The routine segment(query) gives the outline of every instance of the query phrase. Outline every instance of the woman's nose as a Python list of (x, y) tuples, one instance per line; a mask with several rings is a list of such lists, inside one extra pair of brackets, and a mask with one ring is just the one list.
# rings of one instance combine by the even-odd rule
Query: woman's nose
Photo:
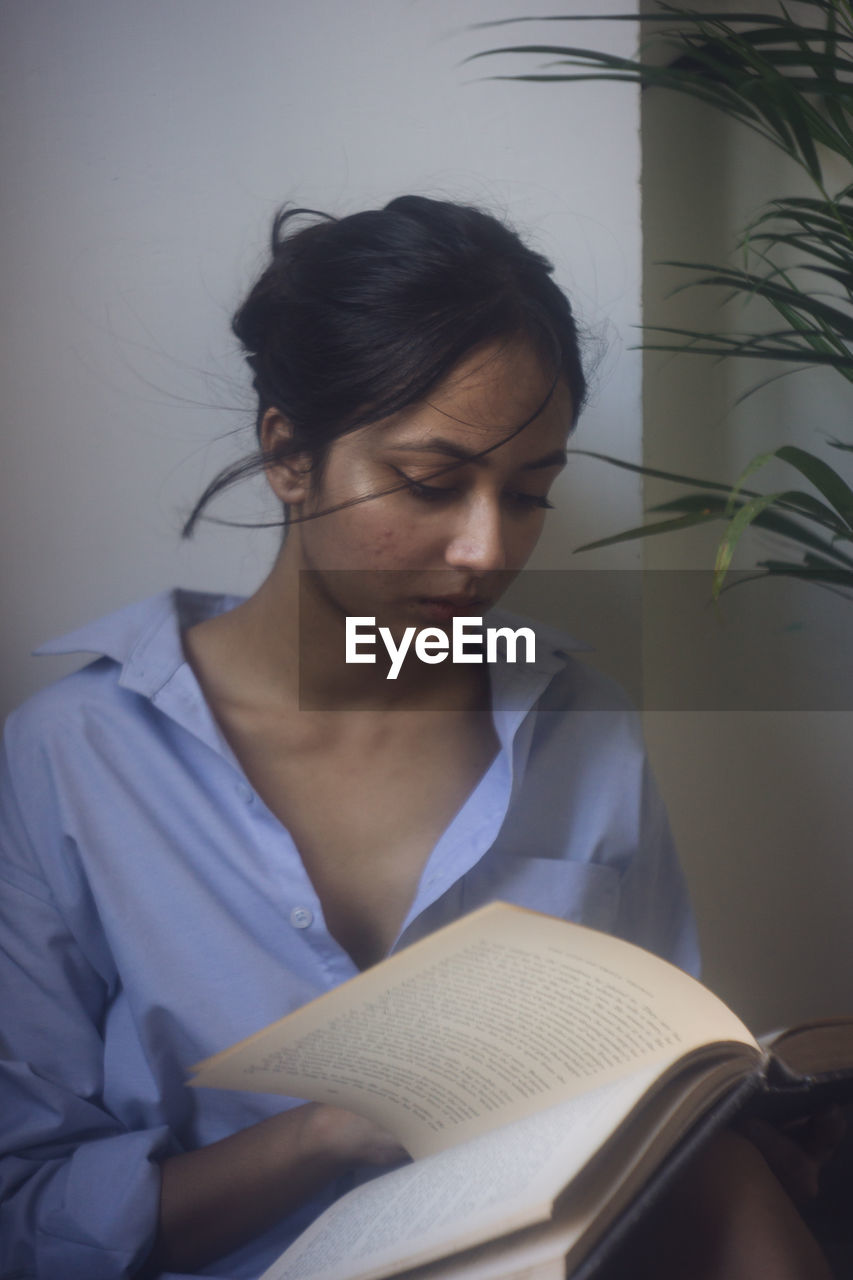
[(483, 498), (471, 502), (451, 525), (445, 556), (448, 567), (467, 569), (477, 572), (495, 571), (505, 569), (507, 560), (502, 513), (498, 502)]

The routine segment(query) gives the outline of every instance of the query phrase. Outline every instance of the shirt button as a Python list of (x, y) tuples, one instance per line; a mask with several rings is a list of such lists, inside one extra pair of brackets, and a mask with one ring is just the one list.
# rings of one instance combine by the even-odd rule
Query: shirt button
[(303, 929), (307, 928), (312, 924), (313, 920), (312, 912), (307, 908), (303, 906), (298, 906), (293, 908), (290, 914), (290, 921), (293, 926), (298, 929)]
[(252, 788), (247, 784), (242, 782), (237, 784), (237, 793), (240, 799), (244, 801), (247, 805), (252, 802), (254, 795)]

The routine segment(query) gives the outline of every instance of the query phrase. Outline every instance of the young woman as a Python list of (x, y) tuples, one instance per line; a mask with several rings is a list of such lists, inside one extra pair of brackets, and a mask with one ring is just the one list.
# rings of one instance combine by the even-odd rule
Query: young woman
[[(574, 318), (545, 261), (495, 219), (469, 208), (408, 196), (342, 220), (284, 214), (275, 223), (272, 260), (234, 320), (258, 389), (258, 455), (213, 483), (190, 523), (220, 487), (261, 466), (282, 506), (286, 536), (266, 582), (246, 601), (178, 592), (131, 607), (46, 648), (97, 655), (84, 669), (31, 700), (7, 724), (2, 796), (3, 937), (6, 1001), (0, 1109), (3, 1131), (0, 1274), (64, 1280), (189, 1274), (252, 1278), (363, 1168), (403, 1158), (391, 1136), (349, 1113), (287, 1099), (186, 1089), (187, 1068), (474, 906), (499, 897), (613, 931), (695, 969), (694, 928), (661, 804), (649, 776), (635, 719), (619, 692), (567, 654), (562, 637), (540, 628), (534, 664), (428, 668), (412, 662), (391, 682), (382, 668), (341, 662), (347, 617), (370, 617), (398, 640), (407, 626), (450, 627), (455, 616), (487, 614), (535, 546), (585, 391)], [(815, 1277), (809, 1243), (783, 1212), (785, 1254), (797, 1267), (748, 1274)]]

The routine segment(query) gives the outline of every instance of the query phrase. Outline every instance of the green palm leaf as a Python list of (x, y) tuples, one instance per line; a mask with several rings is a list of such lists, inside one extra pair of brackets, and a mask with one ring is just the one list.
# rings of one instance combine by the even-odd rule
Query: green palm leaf
[[(644, 328), (643, 349), (725, 358), (759, 359), (782, 370), (761, 385), (804, 367), (830, 368), (853, 383), (853, 9), (849, 0), (801, 0), (796, 23), (780, 0), (776, 12), (703, 12), (660, 1), (655, 12), (643, 16), (654, 56), (628, 58), (564, 43), (514, 44), (476, 54), (475, 59), (499, 54), (538, 64), (516, 76), (499, 77), (551, 83), (598, 79), (685, 94), (745, 125), (794, 161), (811, 179), (814, 194), (781, 195), (770, 201), (745, 228), (738, 245), (743, 265), (675, 262), (664, 264), (689, 275), (685, 287), (723, 291), (723, 306), (758, 300), (774, 311), (778, 322), (761, 330), (702, 331), (665, 325)], [(726, 522), (715, 565), (715, 595), (722, 589), (739, 540), (753, 525), (796, 546), (801, 558), (760, 561), (761, 574), (798, 574), (835, 587), (853, 587), (853, 488), (839, 470), (811, 451), (786, 444), (753, 460), (733, 487), (610, 458), (610, 464), (689, 487), (690, 491), (652, 508), (652, 522), (585, 545), (589, 548), (679, 530), (713, 520)], [(782, 489), (763, 494), (745, 487), (745, 480), (773, 459), (791, 467), (813, 490)], [(589, 14), (517, 18), (479, 25), (490, 28), (531, 21), (567, 24), (597, 20), (638, 23), (636, 14)], [(847, 170), (845, 184), (833, 195), (825, 189), (823, 167), (827, 151), (840, 158)], [(853, 444), (832, 439), (828, 445), (845, 453), (853, 452)]]

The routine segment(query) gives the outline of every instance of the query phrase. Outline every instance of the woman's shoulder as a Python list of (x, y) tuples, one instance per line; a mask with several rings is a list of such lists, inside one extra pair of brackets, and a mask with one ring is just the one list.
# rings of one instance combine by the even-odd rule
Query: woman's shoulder
[(5, 739), (17, 748), (33, 747), (67, 733), (79, 738), (91, 714), (100, 713), (111, 717), (138, 714), (146, 702), (153, 701), (185, 663), (180, 631), (192, 622), (229, 606), (231, 597), (175, 589), (136, 601), (44, 644), (35, 650), (35, 656), (80, 655), (83, 665), (28, 697), (6, 720)]
[(69, 715), (77, 715), (86, 702), (116, 698), (123, 667), (144, 635), (169, 616), (173, 609), (170, 591), (133, 603), (42, 644), (34, 652), (34, 657), (79, 656), (83, 663), (79, 668), (48, 684), (30, 696), (11, 713), (7, 721), (7, 731), (24, 738), (65, 721)]

